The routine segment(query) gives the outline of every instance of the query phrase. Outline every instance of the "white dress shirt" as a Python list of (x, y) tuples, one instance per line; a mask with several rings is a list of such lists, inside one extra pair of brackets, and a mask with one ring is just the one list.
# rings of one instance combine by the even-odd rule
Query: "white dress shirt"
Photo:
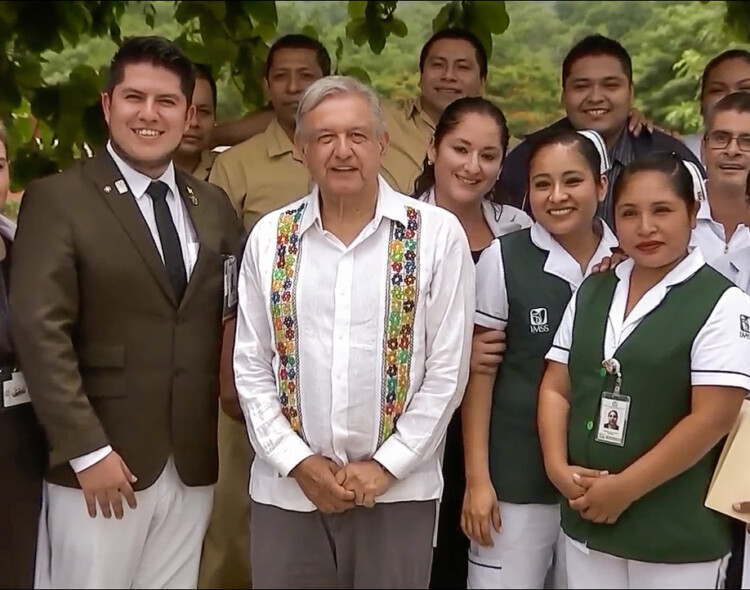
[(745, 225), (738, 225), (733, 235), (726, 239), (724, 226), (713, 219), (708, 199), (702, 200), (698, 211), (696, 227), (692, 232), (690, 244), (691, 248), (697, 247), (701, 249), (704, 259), (712, 266), (715, 261), (723, 255), (743, 248), (750, 247), (750, 229)]
[[(236, 386), (256, 456), (251, 469), (250, 492), (254, 501), (296, 511), (316, 510), (289, 472), (312, 454), (321, 454), (341, 465), (374, 458), (398, 479), (377, 502), (430, 500), (440, 498), (443, 485), (439, 451), (450, 418), (460, 403), (468, 377), (475, 289), (474, 268), (467, 239), (459, 222), (451, 213), (394, 191), (381, 177), (375, 216), (348, 247), (322, 226), (317, 189), (302, 199), (264, 217), (255, 226), (248, 241), (239, 276), (239, 308), (234, 360)], [(385, 403), (388, 382), (397, 380), (402, 411), (392, 429), (391, 408)], [(281, 392), (297, 390), (298, 396), (285, 396)], [(297, 212), (298, 220), (293, 223), (290, 212)], [(295, 360), (287, 362), (291, 350)]]
[[(509, 307), (506, 281), (500, 240), (495, 240), (482, 254), (477, 264), (477, 299), (475, 323), (488, 329), (497, 330), (504, 329), (508, 321)], [(601, 262), (604, 257), (611, 256), (611, 249), (619, 244), (617, 239), (604, 221), (601, 220), (602, 236), (596, 250), (588, 264), (586, 271), (582, 272), (579, 264), (538, 221), (531, 226), (530, 237), (536, 247), (549, 252), (544, 267), (544, 272), (562, 279), (570, 284), (571, 294), (575, 292), (586, 277), (590, 275), (593, 267)]]
[[(707, 320), (696, 336), (691, 349), (691, 384), (695, 386), (710, 385), (716, 386), (739, 387), (750, 391), (750, 372), (747, 367), (750, 356), (750, 331), (746, 330), (745, 322), (750, 318), (750, 297), (737, 287), (730, 287), (720, 298)], [(706, 264), (700, 249), (695, 249), (660, 281), (645, 294), (625, 318), (625, 310), (634, 263), (632, 259), (624, 261), (615, 268), (618, 281), (608, 316), (602, 360), (612, 358), (618, 348), (633, 332), (643, 319), (661, 304), (671, 287), (687, 281)], [(551, 348), (546, 358), (567, 365), (572, 339), (577, 297), (573, 297), (567, 307)], [(668, 336), (663, 343), (668, 346)]]
[(740, 249), (731, 251), (717, 259), (712, 265), (715, 269), (731, 281), (746, 293), (750, 293), (750, 247)]
[[(167, 185), (168, 189), (166, 200), (179, 237), (188, 282), (198, 257), (199, 245), (197, 236), (183, 201), (179, 196), (179, 190), (176, 183), (174, 166), (171, 161), (164, 173), (158, 179), (153, 179), (134, 169), (117, 154), (109, 141), (106, 148), (115, 163), (134, 198), (150, 231), (159, 254), (163, 261), (163, 254), (154, 212), (153, 202), (151, 198), (146, 192), (152, 181), (162, 181)], [(108, 455), (112, 450), (110, 445), (69, 461), (75, 473), (77, 473), (93, 465)], [(112, 192), (120, 192), (116, 185)]]

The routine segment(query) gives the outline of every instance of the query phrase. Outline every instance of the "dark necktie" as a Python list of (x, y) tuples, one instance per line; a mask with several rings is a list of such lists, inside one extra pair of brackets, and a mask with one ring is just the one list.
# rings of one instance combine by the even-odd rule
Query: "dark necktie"
[(168, 188), (164, 182), (154, 181), (150, 185), (147, 191), (153, 202), (155, 217), (167, 273), (178, 301), (182, 299), (187, 283), (186, 273), (179, 236), (174, 224), (166, 199)]

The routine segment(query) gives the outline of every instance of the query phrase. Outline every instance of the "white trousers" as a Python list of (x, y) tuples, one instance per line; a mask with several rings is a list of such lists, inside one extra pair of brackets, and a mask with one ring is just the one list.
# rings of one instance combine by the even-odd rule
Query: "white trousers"
[(120, 520), (103, 518), (98, 505), (96, 518), (89, 517), (82, 490), (45, 483), (45, 502), (40, 529), (35, 588), (196, 588), (202, 546), (213, 503), (213, 486), (187, 487), (181, 482), (171, 457), (162, 473), (155, 483), (146, 490), (135, 492), (137, 508), (133, 511), (123, 499), (124, 517)]
[(722, 559), (708, 562), (671, 564), (652, 563), (626, 559), (589, 549), (567, 537), (566, 557), (569, 587), (578, 589), (715, 589), (724, 587), (726, 568), (729, 556)]
[[(558, 505), (526, 504), (514, 504), (498, 502), (502, 526), (499, 534), (492, 529), (493, 547), (483, 547), (472, 542), (470, 546), (467, 585), (468, 589), (538, 589), (546, 587), (566, 588), (564, 546), (560, 525), (560, 510)], [(549, 577), (554, 560), (555, 568)]]

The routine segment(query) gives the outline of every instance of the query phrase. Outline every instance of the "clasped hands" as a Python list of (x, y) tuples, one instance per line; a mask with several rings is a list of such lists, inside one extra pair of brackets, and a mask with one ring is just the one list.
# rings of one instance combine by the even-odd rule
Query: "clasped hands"
[(554, 484), (567, 500), (570, 507), (580, 514), (582, 518), (597, 523), (614, 524), (621, 515), (637, 498), (632, 488), (622, 474), (611, 474), (606, 471), (594, 470), (576, 466), (564, 465), (555, 470), (551, 478)]
[(322, 513), (330, 514), (343, 512), (356, 506), (373, 507), (377, 497), (384, 493), (396, 479), (375, 460), (353, 462), (341, 467), (330, 459), (321, 455), (313, 455), (300, 462), (289, 474), (296, 480), (305, 494)]

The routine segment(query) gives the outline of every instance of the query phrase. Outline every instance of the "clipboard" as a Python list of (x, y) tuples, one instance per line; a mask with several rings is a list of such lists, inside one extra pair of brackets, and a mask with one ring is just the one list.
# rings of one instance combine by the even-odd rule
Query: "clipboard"
[(750, 523), (750, 513), (742, 514), (735, 511), (731, 506), (737, 502), (750, 501), (750, 451), (750, 400), (744, 399), (737, 420), (726, 440), (712, 478), (704, 505), (708, 508), (746, 523)]

